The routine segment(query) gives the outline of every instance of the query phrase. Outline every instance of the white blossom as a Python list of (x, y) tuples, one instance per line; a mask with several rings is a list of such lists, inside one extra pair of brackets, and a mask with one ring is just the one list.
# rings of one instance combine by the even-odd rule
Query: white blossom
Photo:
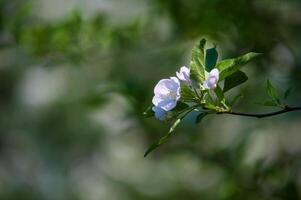
[(176, 107), (177, 102), (180, 98), (180, 84), (179, 80), (175, 77), (171, 77), (170, 79), (163, 79), (158, 82), (154, 89), (154, 94), (155, 94), (152, 100), (152, 102), (155, 106), (160, 108), (166, 111), (169, 111)]
[(211, 70), (207, 78), (203, 84), (203, 87), (206, 89), (215, 89), (217, 85), (219, 78), (219, 70), (216, 68), (215, 68)]
[(176, 74), (178, 78), (178, 79), (182, 81), (188, 85), (192, 84), (191, 83), (190, 76), (190, 69), (185, 66), (183, 66), (181, 67), (179, 72), (176, 72)]

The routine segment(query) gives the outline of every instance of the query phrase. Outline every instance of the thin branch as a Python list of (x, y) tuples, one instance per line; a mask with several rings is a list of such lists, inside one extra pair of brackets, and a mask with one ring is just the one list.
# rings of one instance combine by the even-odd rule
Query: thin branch
[(284, 109), (277, 111), (268, 113), (256, 114), (244, 113), (229, 111), (221, 112), (216, 113), (218, 114), (225, 114), (236, 115), (249, 117), (262, 118), (269, 117), (285, 113), (295, 111), (301, 110), (301, 107), (285, 107)]

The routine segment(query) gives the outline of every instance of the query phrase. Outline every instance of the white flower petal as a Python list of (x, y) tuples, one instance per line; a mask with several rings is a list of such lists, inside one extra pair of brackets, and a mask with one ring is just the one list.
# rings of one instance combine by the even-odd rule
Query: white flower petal
[(178, 79), (183, 80), (181, 81), (185, 80), (185, 79), (182, 73), (176, 72), (176, 77), (177, 75)]
[(161, 95), (168, 94), (170, 90), (167, 85), (168, 85), (167, 82), (171, 81), (168, 79), (162, 79), (162, 81), (161, 79), (155, 87), (154, 90), (154, 94), (157, 95)]
[(219, 70), (216, 68), (215, 68), (211, 70), (206, 80), (204, 81), (203, 86), (206, 89), (212, 89), (216, 88), (219, 78)]
[(176, 72), (177, 77), (182, 81), (187, 84), (190, 84), (191, 83), (190, 78), (190, 69), (185, 66), (183, 66), (181, 67), (179, 72)]
[(166, 99), (164, 99), (160, 96), (154, 96), (152, 100), (152, 103), (156, 106), (158, 106), (159, 103), (165, 100)]
[(216, 77), (217, 80), (219, 80), (219, 70), (216, 68), (215, 68), (211, 70), (209, 74), (209, 77)]
[(189, 74), (190, 73), (190, 69), (185, 66), (182, 66), (180, 69), (180, 73), (185, 74)]
[(172, 77), (169, 79), (164, 79), (160, 80), (156, 86), (155, 86), (154, 90), (154, 94), (157, 95), (165, 95), (171, 92), (176, 92), (179, 87), (180, 87), (180, 83), (178, 79), (176, 77)]
[(166, 111), (169, 111), (176, 107), (177, 101), (175, 100), (163, 100), (165, 101), (161, 101), (157, 106), (161, 108)]
[(166, 111), (168, 111), (172, 109), (176, 106), (177, 102), (180, 98), (180, 84), (179, 80), (175, 77), (171, 77), (170, 79), (163, 79), (158, 82), (154, 89), (154, 94), (155, 94), (152, 100), (152, 103), (156, 106)]
[(179, 79), (176, 77), (170, 77), (170, 80), (172, 80), (172, 88), (176, 90), (176, 88), (177, 90), (180, 85)]

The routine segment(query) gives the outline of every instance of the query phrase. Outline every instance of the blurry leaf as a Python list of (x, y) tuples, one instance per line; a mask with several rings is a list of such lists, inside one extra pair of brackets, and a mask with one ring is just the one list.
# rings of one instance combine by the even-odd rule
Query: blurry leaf
[(197, 81), (198, 83), (202, 83), (205, 79), (205, 73), (204, 54), (204, 50), (206, 42), (205, 38), (204, 40), (203, 38), (192, 50), (192, 55), (190, 64), (191, 72), (191, 79)]
[(205, 68), (207, 72), (209, 72), (215, 67), (218, 57), (218, 53), (216, 49), (216, 47), (214, 47), (206, 50), (205, 63)]
[(93, 94), (93, 95), (88, 96), (80, 100), (82, 104), (93, 107), (97, 106), (101, 106), (102, 105), (108, 101), (108, 98), (106, 96), (97, 94)]
[(220, 73), (220, 81), (225, 79), (227, 77), (239, 70), (246, 64), (250, 62), (252, 60), (256, 58), (262, 54), (258, 53), (251, 52), (236, 58), (223, 60), (218, 63), (216, 67), (217, 68), (219, 69)]
[(267, 84), (266, 89), (269, 96), (279, 105), (281, 104), (280, 101), (278, 92), (274, 86), (273, 86), (269, 80), (267, 80)]
[(200, 123), (203, 118), (209, 113), (206, 112), (202, 112), (204, 113), (200, 113), (196, 118), (195, 123)]
[(227, 77), (226, 77), (224, 85), (223, 91), (226, 92), (235, 87), (247, 81), (248, 79), (247, 75), (243, 72), (242, 71), (238, 71), (234, 73)]
[(162, 144), (165, 143), (172, 134), (175, 129), (179, 124), (181, 121), (181, 119), (177, 119), (172, 125), (168, 133), (169, 134), (167, 134), (161, 138), (156, 142), (151, 145), (147, 150), (144, 155), (145, 158), (150, 152), (151, 152)]
[(210, 103), (206, 103), (204, 107), (211, 110), (216, 110), (216, 106)]
[[(30, 1), (24, 1), (24, 3), (20, 4), (20, 7), (16, 6), (13, 12), (7, 12), (10, 13), (10, 19), (9, 19), (11, 24), (9, 28), (10, 28), (12, 33), (14, 36), (16, 40), (16, 42), (19, 42), (20, 36), (21, 38), (24, 30), (24, 24), (28, 22), (27, 21), (31, 15), (32, 10), (32, 6)], [(4, 5), (11, 1), (0, 0), (0, 10), (1, 14), (0, 21), (0, 28), (2, 28), (2, 16), (5, 13), (3, 8), (7, 7)]]
[(293, 91), (293, 87), (291, 87), (287, 89), (284, 94), (284, 100), (285, 100), (290, 96), (292, 91)]
[(224, 99), (224, 93), (218, 84), (217, 86), (214, 91), (215, 91), (215, 93), (219, 101), (225, 100)]
[(239, 94), (235, 96), (232, 100), (232, 101), (229, 102), (229, 105), (232, 106), (241, 98), (244, 96), (241, 94)]
[(215, 103), (213, 98), (212, 97), (210, 93), (213, 93), (213, 90), (209, 91), (210, 90), (206, 91), (206, 89), (203, 93), (203, 98), (207, 105), (209, 103), (214, 104)]
[(152, 105), (150, 106), (143, 112), (143, 116), (146, 118), (153, 117), (155, 113), (154, 112), (152, 109), (153, 106)]
[(185, 85), (181, 85), (180, 95), (182, 100), (185, 101), (194, 101), (196, 97), (194, 92), (187, 86)]

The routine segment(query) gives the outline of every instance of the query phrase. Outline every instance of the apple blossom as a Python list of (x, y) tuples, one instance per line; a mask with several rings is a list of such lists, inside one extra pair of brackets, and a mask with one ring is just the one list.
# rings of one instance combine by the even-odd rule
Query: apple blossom
[(154, 92), (155, 96), (153, 97), (152, 102), (156, 107), (160, 107), (162, 109), (166, 111), (169, 111), (176, 107), (177, 102), (180, 98), (180, 84), (179, 80), (175, 77), (171, 77), (170, 79), (163, 79), (158, 82), (154, 89)]
[(190, 69), (185, 66), (183, 66), (181, 67), (179, 72), (176, 72), (176, 74), (178, 78), (179, 79), (185, 83), (189, 85), (191, 84), (190, 75)]
[(209, 73), (209, 74), (207, 78), (203, 84), (203, 87), (206, 89), (212, 89), (216, 88), (219, 78), (219, 70), (216, 68), (212, 69)]

